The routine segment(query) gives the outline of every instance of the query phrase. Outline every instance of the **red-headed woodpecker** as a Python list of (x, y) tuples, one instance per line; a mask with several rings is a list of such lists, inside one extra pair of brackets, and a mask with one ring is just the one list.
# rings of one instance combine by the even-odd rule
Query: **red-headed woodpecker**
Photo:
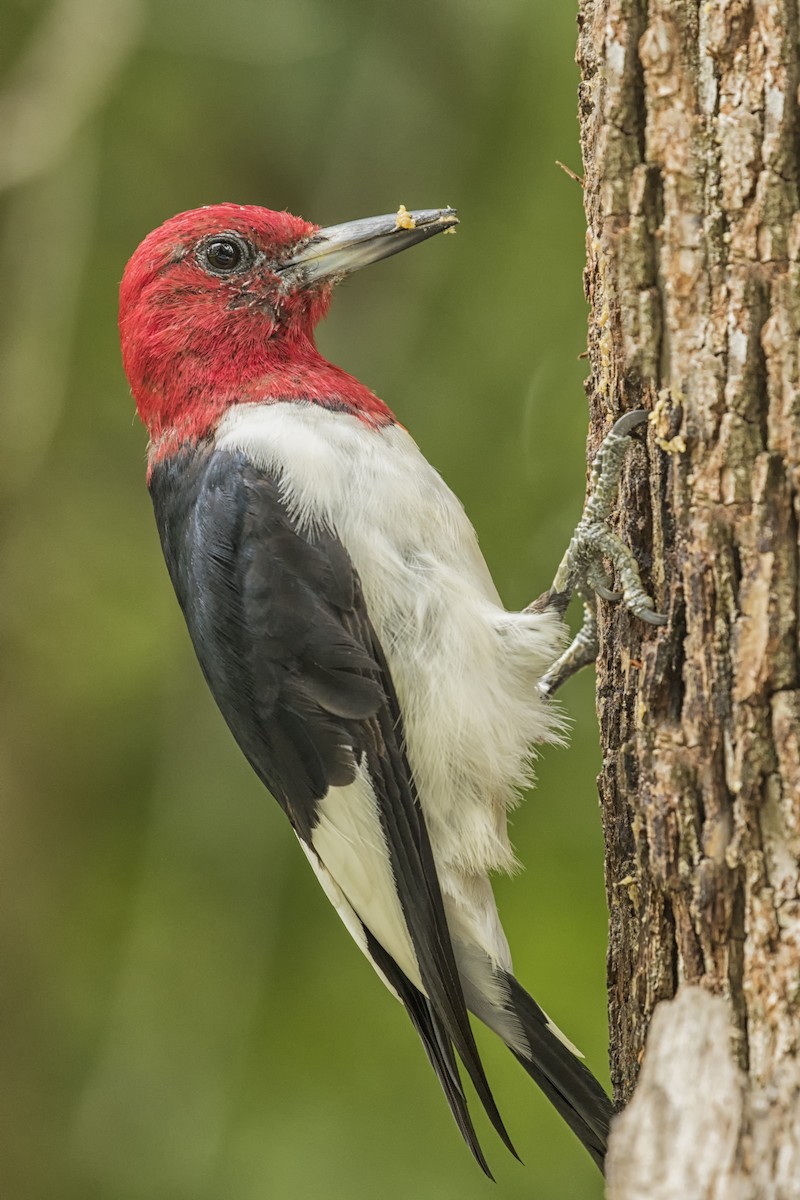
[(176, 216), (145, 238), (127, 266), (121, 288), (120, 323), (124, 367), (149, 436), (149, 484), (166, 562), (205, 678), (232, 733), (258, 776), (281, 805), (329, 900), (385, 984), (407, 1009), (467, 1144), (487, 1174), (456, 1064), (458, 1055), (502, 1141), (514, 1152), (488, 1085), (467, 1016), (473, 1012), (503, 1040), (602, 1168), (612, 1104), (571, 1045), (515, 978), (488, 875), (513, 866), (506, 814), (530, 779), (531, 745), (555, 739), (560, 724), (540, 683), (564, 644), (559, 589), (524, 613), (505, 611), (463, 508), (386, 405), (356, 379), (324, 359), (314, 344), (314, 327), (328, 310), (332, 289), (346, 274), (457, 225), (453, 209), (416, 211), (321, 229), (293, 215), (225, 203)]

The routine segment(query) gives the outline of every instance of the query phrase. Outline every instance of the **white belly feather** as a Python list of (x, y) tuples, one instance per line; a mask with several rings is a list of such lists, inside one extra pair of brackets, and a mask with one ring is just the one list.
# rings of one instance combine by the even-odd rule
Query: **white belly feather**
[[(401, 426), (373, 430), (352, 416), (308, 404), (237, 405), (218, 428), (217, 446), (243, 450), (254, 463), (279, 476), (286, 505), (305, 528), (323, 523), (337, 533), (359, 573), (368, 609), (389, 663), (403, 711), (408, 751), (446, 899), (463, 940), (472, 940), (503, 965), (509, 965), (508, 950), (485, 877), (489, 870), (511, 868), (515, 861), (507, 836), (507, 812), (531, 777), (531, 744), (558, 739), (559, 717), (538, 692), (537, 681), (562, 648), (562, 624), (553, 613), (508, 613), (502, 606), (462, 506)], [(335, 879), (335, 865), (323, 858)]]

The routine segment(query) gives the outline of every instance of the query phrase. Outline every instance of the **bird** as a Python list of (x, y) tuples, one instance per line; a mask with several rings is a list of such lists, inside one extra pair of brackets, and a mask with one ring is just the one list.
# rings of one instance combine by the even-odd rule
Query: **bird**
[(282, 808), (329, 901), (383, 983), (406, 1009), (443, 1091), (458, 1129), (481, 1169), (493, 1177), (474, 1127), (459, 1062), (502, 1142), (517, 1155), (488, 1083), (468, 1014), (498, 1035), (603, 1170), (613, 1105), (578, 1052), (516, 978), (489, 877), (516, 864), (507, 829), (509, 811), (530, 783), (534, 746), (561, 738), (563, 722), (542, 682), (565, 646), (564, 606), (556, 592), (519, 613), (504, 609), (464, 508), (387, 405), (357, 379), (322, 356), (313, 338), (337, 284), (360, 268), (457, 227), (453, 208), (409, 210), (322, 228), (288, 212), (222, 202), (176, 215), (145, 237), (127, 264), (121, 284), (119, 320), (123, 364), (140, 417), (149, 435), (147, 480), (166, 564), (202, 673), (233, 736), (258, 777)]

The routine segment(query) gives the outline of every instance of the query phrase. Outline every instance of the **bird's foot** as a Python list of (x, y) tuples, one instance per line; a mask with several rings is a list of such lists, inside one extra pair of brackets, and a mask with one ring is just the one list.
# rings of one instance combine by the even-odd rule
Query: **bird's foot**
[[(635, 410), (620, 417), (603, 440), (592, 466), (589, 497), (582, 517), (576, 528), (550, 589), (531, 606), (532, 610), (541, 611), (546, 608), (556, 608), (563, 612), (574, 594), (578, 594), (584, 602), (584, 619), (581, 628), (569, 646), (540, 681), (540, 690), (550, 695), (575, 673), (595, 660), (598, 654), (596, 596), (612, 601), (622, 601), (632, 613), (651, 625), (660, 626), (666, 623), (666, 616), (657, 612), (653, 601), (644, 588), (637, 563), (631, 550), (608, 525), (616, 497), (623, 464), (633, 429), (648, 419), (645, 410)], [(611, 591), (604, 564), (609, 559), (619, 580), (621, 592)]]

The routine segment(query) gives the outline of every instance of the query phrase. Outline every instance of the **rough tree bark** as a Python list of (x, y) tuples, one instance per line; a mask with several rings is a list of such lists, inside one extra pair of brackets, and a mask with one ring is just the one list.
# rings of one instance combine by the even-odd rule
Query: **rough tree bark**
[(585, 170), (593, 449), (620, 410), (642, 406), (654, 411), (647, 441), (631, 457), (620, 516), (669, 627), (652, 632), (615, 606), (603, 605), (598, 690), (603, 749), (600, 791), (606, 829), (611, 1053), (616, 1098), (631, 1105), (615, 1124), (609, 1159), (610, 1198), (800, 1197), (800, 680), (798, 676), (798, 522), (800, 518), (800, 252), (797, 0), (580, 0), (580, 117)]

